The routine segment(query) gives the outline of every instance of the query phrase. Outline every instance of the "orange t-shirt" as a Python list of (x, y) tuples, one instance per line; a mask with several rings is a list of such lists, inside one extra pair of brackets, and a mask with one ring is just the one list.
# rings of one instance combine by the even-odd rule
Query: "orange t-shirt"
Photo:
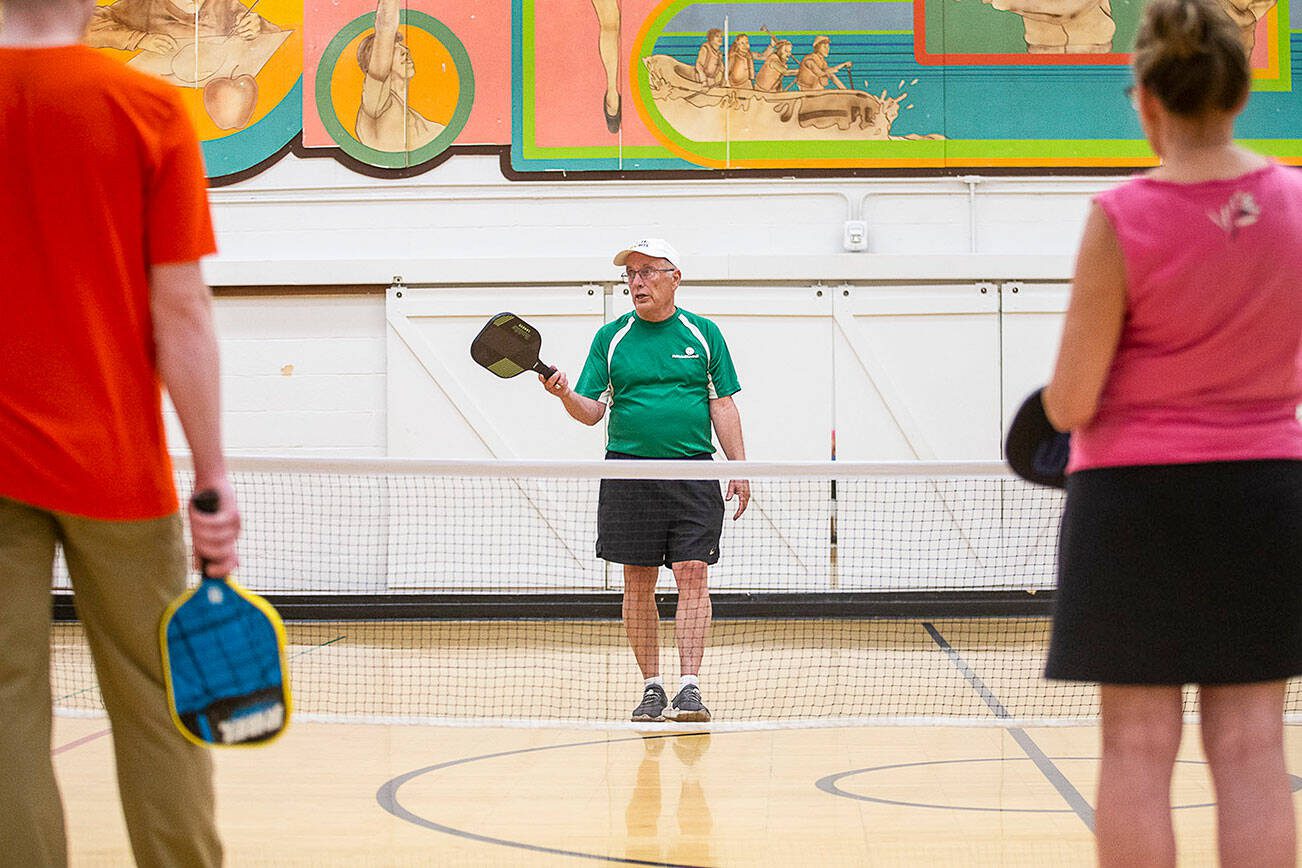
[(193, 128), (174, 88), (81, 45), (0, 49), (0, 496), (40, 507), (99, 519), (122, 520), (154, 518), (176, 511), (177, 501), (165, 441), (150, 303), (149, 268), (156, 264), (190, 262), (215, 251), (201, 156)]

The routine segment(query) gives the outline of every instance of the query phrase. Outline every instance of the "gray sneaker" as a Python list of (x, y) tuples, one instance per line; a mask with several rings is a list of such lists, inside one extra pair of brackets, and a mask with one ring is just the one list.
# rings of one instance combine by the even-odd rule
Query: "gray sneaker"
[(656, 722), (665, 720), (664, 712), (668, 702), (666, 692), (660, 685), (652, 684), (646, 686), (643, 694), (642, 701), (632, 713), (631, 720), (637, 722)]
[(672, 701), (673, 719), (679, 722), (708, 722), (712, 719), (709, 710), (703, 705), (700, 692), (697, 686), (689, 684), (683, 686)]

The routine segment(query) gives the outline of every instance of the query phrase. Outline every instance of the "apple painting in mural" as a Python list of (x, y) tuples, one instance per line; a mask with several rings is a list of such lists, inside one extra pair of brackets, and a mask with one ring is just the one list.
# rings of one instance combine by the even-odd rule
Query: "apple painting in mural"
[(219, 128), (227, 130), (239, 129), (247, 125), (252, 114), (257, 100), (258, 86), (255, 77), (245, 74), (214, 78), (205, 85), (203, 91), (203, 102), (208, 115)]

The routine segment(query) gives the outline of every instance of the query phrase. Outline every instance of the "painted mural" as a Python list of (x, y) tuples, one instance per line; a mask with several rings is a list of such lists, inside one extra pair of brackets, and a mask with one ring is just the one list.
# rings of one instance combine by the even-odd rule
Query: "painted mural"
[[(990, 168), (1027, 171), (1138, 167), (1154, 163), (1124, 92), (1141, 0), (415, 0), (100, 0), (87, 42), (181, 88), (202, 140), (213, 183), (230, 183), (259, 172), (285, 153), (332, 158), (361, 173), (414, 176), (462, 153), (498, 153), (507, 178), (706, 177), (717, 171), (833, 175), (881, 169), (931, 171)], [(1245, 144), (1284, 162), (1302, 165), (1302, 97), (1294, 88), (1294, 71), (1302, 62), (1302, 0), (1220, 0), (1239, 28), (1254, 71), (1254, 96), (1236, 131)]]
[(88, 44), (119, 57), (124, 63), (177, 85), (203, 144), (205, 163), (210, 176), (216, 178), (243, 173), (283, 153), (301, 131), (302, 103), (301, 99), (303, 6), (301, 0), (99, 0), (86, 36)]

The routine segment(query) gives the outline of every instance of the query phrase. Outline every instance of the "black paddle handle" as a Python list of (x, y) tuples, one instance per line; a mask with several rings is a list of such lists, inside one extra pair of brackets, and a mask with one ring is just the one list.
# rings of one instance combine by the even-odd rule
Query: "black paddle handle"
[(538, 360), (531, 369), (546, 378), (549, 378), (556, 373), (556, 369)]
[[(214, 514), (218, 512), (220, 505), (220, 498), (218, 492), (213, 489), (205, 489), (194, 494), (190, 501), (197, 511), (207, 514)], [(200, 570), (202, 578), (219, 578), (207, 576), (207, 568), (210, 562), (206, 559), (200, 558)]]

